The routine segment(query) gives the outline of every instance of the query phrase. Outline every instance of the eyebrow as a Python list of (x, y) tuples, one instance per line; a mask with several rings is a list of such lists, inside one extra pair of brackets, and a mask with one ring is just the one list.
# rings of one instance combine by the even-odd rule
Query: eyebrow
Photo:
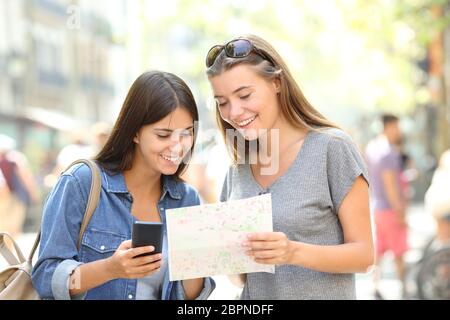
[[(174, 131), (175, 130), (164, 128), (155, 128), (154, 130), (167, 132), (170, 133)], [(193, 125), (190, 126), (183, 129), (180, 130), (188, 130), (193, 129)]]
[[(238, 88), (231, 93), (234, 94), (242, 90), (247, 89), (252, 87), (250, 86), (242, 86)], [(217, 95), (215, 95), (214, 98), (223, 98), (223, 96)]]

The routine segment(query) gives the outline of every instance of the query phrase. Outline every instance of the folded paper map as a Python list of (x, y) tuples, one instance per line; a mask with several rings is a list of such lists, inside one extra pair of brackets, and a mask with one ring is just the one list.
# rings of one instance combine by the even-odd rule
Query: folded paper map
[(271, 197), (269, 193), (260, 196), (239, 200), (166, 210), (166, 214), (168, 237), (169, 275), (171, 281), (218, 275), (235, 274), (255, 272), (267, 272), (274, 273), (274, 265), (258, 264), (245, 254), (245, 248), (241, 245), (246, 239), (246, 234), (254, 232), (268, 232), (273, 231)]

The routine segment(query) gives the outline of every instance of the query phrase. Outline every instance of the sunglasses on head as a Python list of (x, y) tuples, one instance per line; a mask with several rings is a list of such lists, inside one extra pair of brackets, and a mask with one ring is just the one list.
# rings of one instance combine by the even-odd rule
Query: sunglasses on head
[(242, 58), (247, 57), (250, 53), (254, 52), (259, 55), (263, 58), (273, 63), (271, 59), (263, 52), (254, 46), (249, 40), (245, 39), (235, 39), (230, 41), (224, 45), (216, 45), (211, 48), (208, 52), (206, 58), (206, 67), (208, 68), (212, 66), (220, 53), (224, 50), (227, 57), (234, 58)]

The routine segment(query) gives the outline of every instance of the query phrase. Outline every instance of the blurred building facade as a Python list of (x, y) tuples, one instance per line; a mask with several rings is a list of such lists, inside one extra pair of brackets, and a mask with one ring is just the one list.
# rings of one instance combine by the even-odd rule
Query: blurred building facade
[(0, 77), (0, 130), (16, 139), (19, 147), (30, 157), (30, 161), (36, 170), (41, 167), (48, 152), (61, 147), (60, 138), (65, 132), (84, 126), (99, 120), (112, 121), (118, 108), (117, 97), (123, 90), (126, 79), (127, 67), (122, 62), (126, 60), (125, 43), (118, 41), (115, 37), (118, 28), (126, 26), (126, 0), (112, 1), (24, 0), (2, 0), (0, 4)]
[[(128, 26), (127, 0), (106, 1), (72, 0), (1, 0), (0, 8), (0, 133), (8, 135), (16, 140), (18, 149), (25, 154), (35, 175), (42, 201), (48, 191), (44, 184), (44, 178), (53, 169), (57, 155), (63, 146), (69, 143), (75, 131), (85, 128), (98, 121), (113, 122), (120, 107), (124, 91), (128, 89), (129, 83), (126, 36)], [(40, 219), (43, 204), (38, 204), (29, 209), (24, 230), (35, 230)]]

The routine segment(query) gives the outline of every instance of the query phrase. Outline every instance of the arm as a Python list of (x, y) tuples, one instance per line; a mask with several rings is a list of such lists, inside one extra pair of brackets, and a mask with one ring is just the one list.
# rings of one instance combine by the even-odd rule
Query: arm
[(45, 203), (41, 225), (42, 230), (39, 251), (39, 257), (32, 269), (32, 279), (33, 285), (42, 299), (70, 299), (68, 288), (69, 276), (75, 268), (80, 265), (76, 243), (78, 238), (79, 226), (82, 220), (84, 210), (81, 189), (75, 177), (69, 174), (61, 176)]
[(398, 184), (396, 173), (392, 170), (384, 170), (382, 173), (382, 179), (385, 192), (389, 203), (392, 208), (396, 211), (398, 215), (400, 220), (403, 221), (404, 219), (405, 204), (402, 200)]
[(249, 249), (248, 254), (254, 258), (256, 262), (266, 264), (288, 264), (300, 266), (322, 272), (343, 273), (365, 272), (374, 263), (374, 254), (370, 220), (368, 193), (368, 185), (360, 175), (355, 181), (350, 191), (345, 197), (339, 210), (338, 215), (344, 232), (344, 244), (327, 246), (310, 244), (288, 240), (284, 233), (279, 232), (251, 234), (249, 240), (246, 244)]
[[(82, 185), (73, 174), (69, 173), (62, 176), (51, 193), (45, 206), (42, 224), (42, 237), (40, 245), (39, 258), (32, 270), (32, 282), (42, 299), (83, 299), (86, 291), (113, 279), (147, 275), (157, 268), (158, 261), (151, 263), (156, 255), (139, 258), (132, 258), (137, 254), (149, 251), (148, 247), (137, 248), (130, 250), (131, 240), (123, 241), (112, 257), (106, 259), (84, 264), (78, 257), (77, 240), (80, 226), (83, 218), (84, 206), (87, 197), (82, 196)], [(89, 181), (90, 177), (86, 175), (83, 179)], [(86, 166), (85, 171), (90, 170)], [(149, 265), (143, 266), (146, 262)]]
[(204, 286), (204, 278), (198, 278), (194, 279), (182, 280), (182, 283), (185, 295), (185, 299), (188, 300), (192, 300), (198, 297)]
[(298, 243), (294, 247), (293, 264), (301, 265), (308, 268), (324, 272), (366, 272), (368, 268), (374, 263), (374, 253), (370, 220), (370, 213), (368, 199), (368, 188), (367, 184), (362, 177), (358, 177), (349, 193), (344, 199), (338, 214), (343, 229), (344, 237), (344, 244), (333, 246), (322, 246)]
[(151, 253), (155, 248), (151, 246), (143, 247), (131, 248), (131, 240), (127, 240), (122, 243), (111, 257), (104, 259), (95, 261), (78, 266), (70, 276), (70, 282), (69, 292), (70, 296), (75, 296), (83, 293), (91, 289), (99, 286), (109, 281), (120, 278), (135, 279), (144, 277), (159, 271), (162, 263), (161, 254), (155, 254), (144, 257), (134, 258), (136, 256), (145, 253)]
[(83, 264), (76, 268), (70, 276), (69, 285), (69, 294), (71, 297), (79, 295), (91, 289), (101, 285), (113, 279), (112, 277), (105, 272), (107, 264), (106, 259)]

